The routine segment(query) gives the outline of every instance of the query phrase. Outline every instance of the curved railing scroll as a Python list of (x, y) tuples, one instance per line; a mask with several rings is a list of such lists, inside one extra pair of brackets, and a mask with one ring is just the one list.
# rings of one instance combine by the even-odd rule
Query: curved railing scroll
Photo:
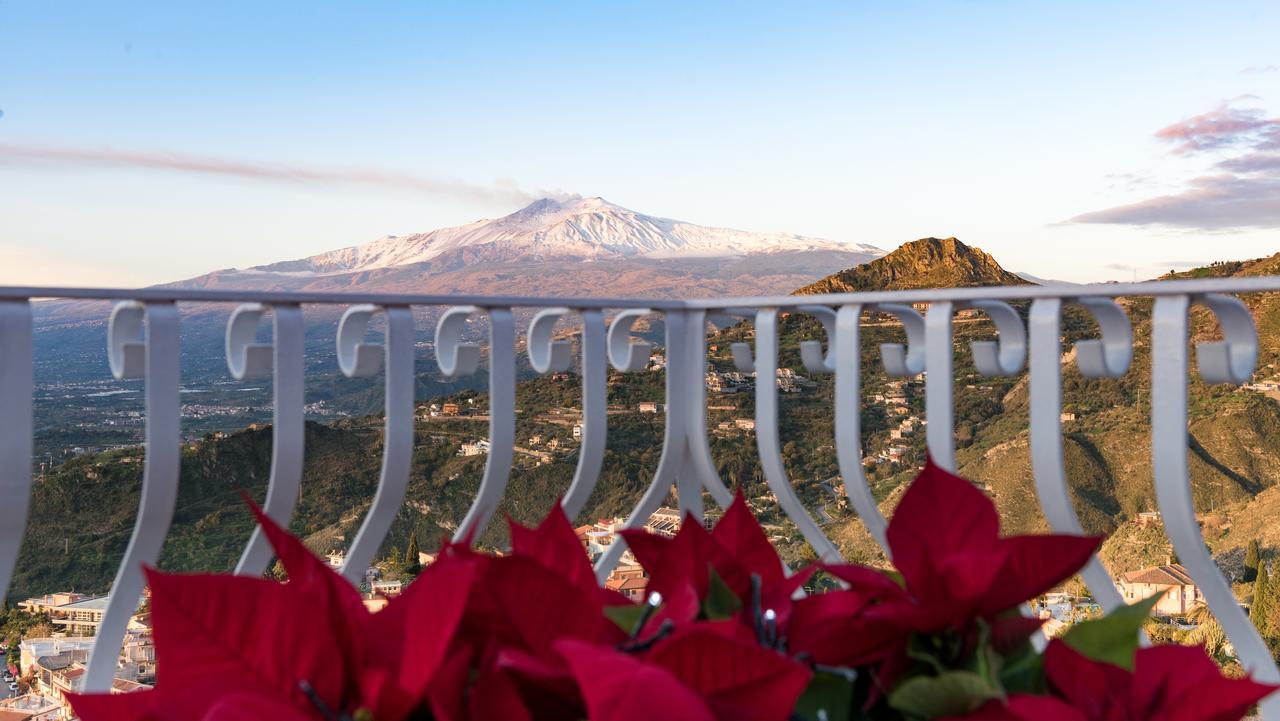
[[(561, 502), (561, 507), (570, 519), (576, 518), (585, 506), (599, 479), (607, 437), (607, 365), (606, 329), (602, 310), (588, 309), (580, 312), (582, 320), (581, 348), (582, 356), (581, 378), (583, 411), (578, 459), (573, 479)], [(539, 373), (567, 370), (572, 364), (572, 348), (570, 342), (553, 340), (553, 331), (556, 323), (571, 311), (562, 307), (543, 310), (533, 317), (528, 330), (528, 352), (532, 368)]]
[[(269, 480), (263, 507), (264, 512), (278, 524), (288, 526), (299, 496), (304, 456), (304, 358), (303, 316), (300, 306), (292, 304), (279, 304), (270, 308), (273, 318), (272, 343), (257, 343), (258, 324), (269, 307), (256, 303), (240, 305), (233, 313), (227, 325), (226, 352), (229, 371), (236, 380), (273, 375), (273, 396), (272, 454)], [(256, 527), (236, 566), (235, 574), (257, 576), (265, 571), (272, 555), (268, 540), (260, 527)]]
[[(358, 583), (363, 577), (403, 503), (408, 485), (414, 438), (414, 325), (412, 311), (408, 306), (384, 306), (364, 304), (350, 307), (341, 318), (337, 334), (337, 358), (342, 373), (348, 377), (365, 377), (373, 375), (385, 366), (383, 456), (378, 485), (370, 508), (347, 553), (340, 573), (352, 583)], [(366, 342), (371, 320), (380, 314), (385, 320), (385, 342), (380, 344)]]
[(179, 347), (179, 313), (174, 303), (125, 301), (114, 306), (108, 330), (109, 364), (116, 379), (145, 378), (145, 458), (138, 514), (130, 541), (111, 588), (111, 596), (97, 631), (96, 640), (83, 677), (83, 690), (87, 692), (109, 691), (113, 680), (117, 659), (130, 618), (137, 609), (144, 586), (143, 567), (155, 564), (172, 520), (177, 496), (180, 458)]
[[(489, 521), (502, 499), (510, 477), (515, 445), (515, 340), (514, 318), (511, 309), (503, 307), (483, 309), (473, 306), (459, 306), (446, 311), (439, 319), (436, 334), (437, 360), (440, 371), (445, 377), (452, 378), (474, 373), (478, 369), (481, 347), (461, 340), (468, 318), (481, 313), (487, 313), (490, 345), (489, 364), (489, 450), (480, 486), (476, 497), (454, 536), (454, 541), (470, 543)], [(554, 361), (554, 347), (549, 362)]]
[[(1200, 295), (1169, 295), (1156, 298), (1152, 318), (1152, 452), (1157, 498), (1164, 526), (1176, 552), (1233, 646), (1244, 668), (1262, 682), (1280, 684), (1280, 672), (1269, 650), (1234, 597), (1231, 588), (1207, 550), (1195, 512), (1188, 466), (1188, 362), (1189, 312), (1193, 304), (1204, 305), (1217, 320), (1224, 340), (1196, 344), (1197, 367), (1204, 382), (1242, 384), (1251, 378), (1258, 353), (1258, 336), (1247, 306), (1233, 296), (1212, 293)], [(1280, 719), (1280, 697), (1274, 694), (1259, 704), (1265, 719)]]

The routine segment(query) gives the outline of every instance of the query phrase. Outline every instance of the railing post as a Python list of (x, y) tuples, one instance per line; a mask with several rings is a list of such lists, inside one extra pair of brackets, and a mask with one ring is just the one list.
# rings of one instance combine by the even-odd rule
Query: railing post
[(928, 451), (934, 463), (949, 471), (956, 471), (954, 426), (953, 383), (953, 345), (952, 322), (954, 306), (949, 300), (931, 303), (925, 317), (926, 335), (926, 439)]
[(33, 338), (30, 302), (24, 300), (0, 302), (0, 383), (0, 408), (4, 408), (5, 424), (0, 437), (0, 495), (4, 500), (0, 505), (0, 595), (7, 593), (26, 528), (32, 482), (33, 426)]
[(109, 339), (111, 365), (116, 378), (145, 377), (146, 399), (145, 460), (139, 509), (133, 533), (111, 589), (111, 593), (84, 676), (83, 691), (102, 692), (111, 688), (118, 657), (129, 620), (136, 610), (144, 587), (143, 565), (155, 565), (172, 519), (176, 500), (180, 457), (179, 341), (179, 314), (174, 303), (156, 302), (142, 303), (124, 302), (117, 305), (112, 315)]
[[(603, 312), (598, 309), (581, 310), (583, 328), (581, 338), (581, 375), (583, 411), (579, 455), (573, 479), (561, 502), (561, 507), (570, 519), (576, 518), (581, 512), (598, 482), (607, 439), (607, 352)], [(528, 351), (533, 369), (540, 373), (563, 369), (554, 367), (555, 355), (551, 332), (556, 320), (569, 312), (568, 307), (544, 310), (534, 318), (529, 327)], [(547, 350), (544, 364), (542, 350), (544, 345)], [(571, 358), (565, 358), (565, 366), (571, 365)], [(545, 327), (545, 336), (538, 330)]]
[[(304, 334), (302, 310), (297, 304), (278, 304), (273, 307), (273, 342), (269, 347), (254, 343), (258, 323), (266, 307), (260, 304), (248, 304), (236, 309), (229, 321), (227, 331), (227, 354), (230, 372), (237, 380), (273, 373), (273, 412), (271, 469), (263, 509), (268, 516), (283, 527), (288, 525), (298, 500), (304, 457)], [(260, 576), (267, 567), (272, 555), (269, 543), (260, 526), (256, 526), (235, 569), (237, 575)]]
[[(341, 319), (338, 332), (338, 358), (342, 371), (350, 377), (372, 375), (385, 363), (385, 413), (382, 463), (377, 490), (368, 513), (347, 552), (341, 574), (354, 584), (361, 579), (385, 537), (403, 502), (408, 484), (414, 437), (414, 326), (412, 312), (408, 306), (379, 306), (364, 305), (350, 307)], [(378, 346), (363, 343), (370, 319), (377, 313), (384, 313), (386, 324), (384, 353), (380, 355)]]
[[(1157, 297), (1152, 316), (1152, 379), (1151, 394), (1153, 467), (1158, 502), (1167, 535), (1248, 672), (1262, 683), (1280, 684), (1280, 672), (1268, 648), (1236, 600), (1231, 589), (1208, 552), (1195, 513), (1188, 469), (1188, 315), (1193, 299), (1187, 294)], [(1252, 371), (1251, 356), (1256, 358), (1257, 344), (1256, 330), (1239, 300), (1224, 296), (1207, 296), (1200, 300), (1219, 317), (1225, 341), (1198, 345), (1202, 376), (1208, 382), (1244, 382)], [(1270, 721), (1280, 720), (1280, 696), (1274, 694), (1260, 703), (1264, 718)], [(1206, 362), (1213, 358), (1223, 363)]]
[(860, 304), (844, 305), (837, 311), (835, 341), (835, 360), (834, 417), (837, 459), (848, 498), (867, 528), (868, 532), (885, 553), (889, 553), (886, 535), (887, 524), (868, 486), (862, 466), (861, 411), (861, 349), (860, 326), (863, 308)]
[[(513, 462), (515, 438), (515, 335), (513, 314), (509, 308), (492, 308), (488, 310), (490, 343), (489, 366), (489, 438), (490, 446), (481, 483), (476, 498), (454, 536), (454, 542), (468, 542), (484, 530), (505, 493)], [(440, 343), (440, 331), (437, 332), (437, 348), (446, 355), (450, 349)], [(451, 376), (452, 364), (441, 361), (441, 370)], [(446, 326), (447, 313), (440, 321), (441, 330)], [(454, 335), (450, 332), (444, 335), (451, 343)]]
[(688, 458), (682, 474), (690, 477), (691, 488), (708, 492), (714, 502), (722, 508), (728, 508), (734, 499), (720, 477), (709, 447), (707, 423), (707, 401), (706, 388), (707, 352), (706, 337), (707, 315), (706, 310), (688, 310), (684, 343), (668, 353), (686, 357), (678, 371), (682, 377), (680, 383), (684, 390), (678, 397), (687, 416), (685, 426)]
[[(782, 458), (780, 443), (779, 409), (777, 387), (778, 349), (778, 312), (773, 307), (759, 310), (756, 317), (756, 343), (754, 364), (756, 369), (756, 436), (761, 465), (768, 483), (782, 509), (797, 527), (821, 560), (830, 563), (837, 563), (843, 560), (836, 546), (825, 535), (796, 496)], [(838, 339), (832, 338), (831, 343), (838, 345)]]
[[(1072, 504), (1064, 462), (1061, 416), (1062, 402), (1060, 320), (1064, 300), (1057, 298), (1044, 298), (1034, 301), (1030, 313), (1030, 437), (1033, 472), (1037, 491), (1044, 514), (1053, 529), (1058, 532), (1078, 535), (1085, 533)], [(1095, 599), (1108, 611), (1125, 604), (1107, 571), (1095, 555), (1080, 572)]]
[[(659, 508), (684, 468), (687, 454), (685, 428), (687, 416), (680, 407), (683, 377), (682, 363), (676, 357), (682, 353), (688, 319), (685, 311), (667, 311), (664, 315), (665, 333), (667, 344), (668, 366), (666, 376), (666, 418), (662, 450), (653, 480), (623, 524), (624, 528), (640, 527)], [(610, 356), (612, 365), (625, 372), (635, 372), (643, 369), (651, 346), (645, 343), (631, 343), (625, 335), (636, 318), (648, 311), (625, 311), (616, 316), (610, 329)], [(597, 561), (595, 567), (597, 580), (603, 583), (617, 564), (626, 548), (624, 541), (619, 537), (614, 540)], [(699, 496), (697, 510), (700, 521), (701, 501)], [(689, 500), (681, 493), (681, 506)], [(639, 358), (644, 354), (644, 364)]]

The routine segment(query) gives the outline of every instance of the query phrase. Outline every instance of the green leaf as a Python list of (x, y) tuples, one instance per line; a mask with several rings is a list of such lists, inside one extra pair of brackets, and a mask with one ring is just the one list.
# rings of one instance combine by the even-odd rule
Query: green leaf
[(1128, 606), (1117, 608), (1103, 617), (1082, 622), (1073, 626), (1062, 636), (1062, 640), (1073, 649), (1092, 660), (1109, 663), (1133, 671), (1134, 657), (1139, 645), (1139, 631), (1159, 599), (1157, 595)]
[(988, 701), (1003, 698), (1003, 692), (998, 688), (993, 686), (979, 674), (971, 671), (949, 671), (937, 676), (917, 676), (902, 683), (890, 694), (889, 701), (891, 707), (915, 718), (930, 719), (968, 713), (976, 710)]
[(847, 721), (853, 717), (853, 699), (855, 678), (852, 669), (846, 674), (829, 671), (816, 671), (804, 692), (797, 702), (792, 718), (806, 721)]
[(1043, 694), (1045, 688), (1043, 670), (1043, 657), (1028, 644), (1013, 656), (1005, 659), (1000, 674), (1000, 682), (1003, 688), (1009, 693)]
[(620, 627), (627, 634), (631, 633), (647, 609), (645, 604), (633, 605), (609, 606), (604, 608), (604, 615)]
[(702, 615), (709, 620), (722, 620), (730, 618), (743, 607), (743, 603), (712, 566), (710, 569), (709, 588), (708, 593), (702, 604)]

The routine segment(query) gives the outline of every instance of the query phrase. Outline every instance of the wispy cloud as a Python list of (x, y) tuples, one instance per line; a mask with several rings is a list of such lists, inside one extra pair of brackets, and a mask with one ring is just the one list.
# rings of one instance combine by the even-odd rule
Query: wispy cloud
[(1154, 137), (1174, 143), (1173, 153), (1178, 154), (1236, 146), (1243, 143), (1251, 143), (1260, 139), (1266, 140), (1273, 139), (1280, 133), (1280, 118), (1269, 118), (1265, 112), (1258, 108), (1238, 108), (1224, 103), (1212, 111), (1181, 120), (1157, 131)]
[(1154, 137), (1170, 144), (1172, 154), (1178, 156), (1205, 155), (1212, 160), (1208, 172), (1204, 172), (1188, 181), (1182, 189), (1131, 203), (1084, 213), (1071, 218), (1068, 222), (1145, 226), (1156, 225), (1201, 230), (1234, 230), (1252, 228), (1280, 228), (1280, 119), (1256, 107), (1240, 107), (1237, 103), (1257, 98), (1245, 96), (1223, 103), (1211, 111), (1184, 119), (1158, 130)]
[(1246, 75), (1253, 75), (1280, 72), (1280, 66), (1276, 65), (1252, 65), (1242, 69), (1239, 74)]
[(489, 185), (480, 185), (456, 179), (433, 177), (389, 169), (361, 167), (327, 167), (239, 160), (208, 156), (150, 151), (5, 144), (0, 142), (0, 166), (24, 166), (58, 170), (79, 170), (93, 168), (118, 168), (179, 173), (298, 185), (358, 185), (373, 186), (454, 199), (481, 205), (504, 205), (523, 204), (548, 195), (559, 197), (570, 195), (561, 191), (525, 191), (512, 179), (500, 179)]

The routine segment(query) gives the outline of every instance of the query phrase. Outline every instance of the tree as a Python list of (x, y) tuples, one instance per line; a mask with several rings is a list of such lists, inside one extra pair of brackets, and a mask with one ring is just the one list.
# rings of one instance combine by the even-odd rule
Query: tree
[(1254, 582), (1257, 578), (1260, 559), (1260, 549), (1257, 539), (1252, 539), (1249, 543), (1247, 547), (1244, 563), (1244, 575), (1242, 580), (1245, 582)]
[(405, 557), (405, 566), (411, 566), (419, 564), (419, 555), (420, 551), (416, 531), (411, 533)]
[(415, 577), (421, 572), (422, 568), (420, 561), (420, 551), (416, 531), (411, 533), (403, 567), (403, 573)]
[(1274, 620), (1276, 607), (1275, 584), (1272, 578), (1272, 574), (1265, 564), (1261, 564), (1258, 569), (1254, 585), (1253, 601), (1250, 610), (1250, 618), (1262, 637), (1269, 641), (1276, 636)]

